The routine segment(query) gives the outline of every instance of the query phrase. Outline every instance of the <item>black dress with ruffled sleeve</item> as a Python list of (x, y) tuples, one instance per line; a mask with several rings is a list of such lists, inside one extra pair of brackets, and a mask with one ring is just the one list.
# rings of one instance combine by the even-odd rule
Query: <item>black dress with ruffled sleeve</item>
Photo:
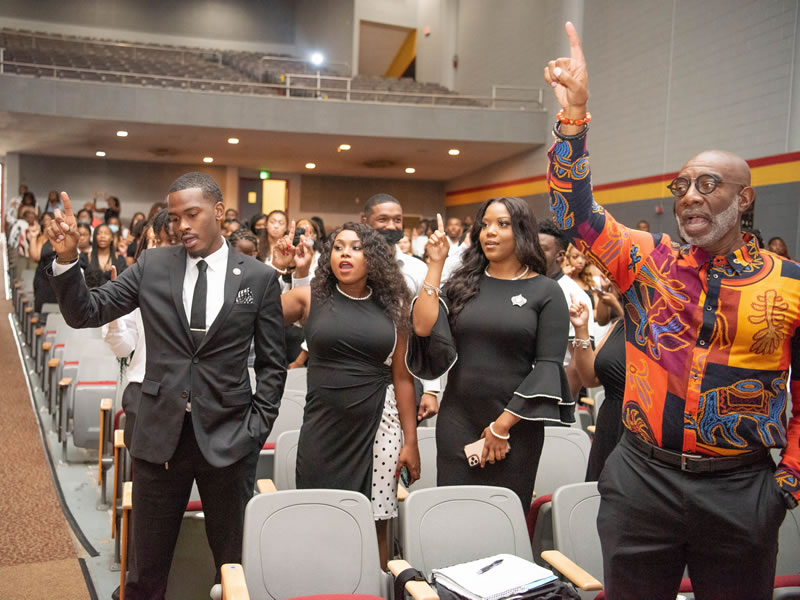
[[(522, 280), (501, 280), (482, 275), (478, 294), (465, 305), (452, 328), (448, 321), (447, 287), (443, 291), (438, 319), (429, 337), (412, 336), (407, 355), (408, 366), (413, 374), (424, 379), (434, 379), (450, 369), (436, 427), (438, 485), (459, 485), (470, 484), (503, 486), (514, 490), (526, 508), (530, 503), (544, 438), (544, 424), (574, 423), (574, 406), (563, 365), (569, 329), (568, 309), (561, 289), (556, 282), (542, 275)], [(505, 410), (519, 416), (521, 421), (511, 429), (510, 450), (506, 459), (484, 468), (468, 466), (463, 447), (478, 439), (484, 429)]]

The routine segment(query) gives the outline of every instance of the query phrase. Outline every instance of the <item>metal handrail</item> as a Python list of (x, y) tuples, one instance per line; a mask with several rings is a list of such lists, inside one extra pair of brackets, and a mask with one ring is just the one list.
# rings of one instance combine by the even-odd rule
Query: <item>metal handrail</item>
[[(313, 75), (297, 74), (287, 74), (285, 84), (274, 84), (246, 81), (221, 80), (159, 74), (109, 70), (4, 60), (4, 48), (0, 48), (0, 74), (9, 75), (18, 75), (10, 72), (4, 67), (11, 66), (29, 67), (52, 72), (53, 79), (59, 71), (121, 77), (121, 84), (126, 84), (126, 77), (132, 80), (144, 78), (179, 82), (189, 84), (224, 85), (245, 87), (255, 89), (269, 89), (278, 92), (277, 96), (298, 99), (303, 99), (292, 95), (292, 91), (315, 92), (315, 99), (325, 99), (322, 94), (345, 94), (345, 102), (370, 102), (351, 98), (353, 94), (376, 97), (407, 97), (430, 98), (430, 104), (396, 102), (395, 104), (407, 106), (424, 106), (437, 105), (436, 99), (461, 100), (470, 100), (487, 103), (489, 105), (469, 106), (446, 105), (451, 108), (496, 109), (496, 102), (516, 102), (522, 104), (539, 103), (535, 100), (516, 98), (499, 98), (495, 96), (475, 96), (442, 94), (407, 91), (393, 91), (352, 88), (352, 78), (342, 77), (317, 77)], [(319, 82), (322, 78), (346, 82), (347, 88), (322, 87)], [(291, 85), (291, 79), (311, 79), (318, 80), (318, 85), (313, 87)], [(335, 97), (330, 101), (339, 101)], [(228, 91), (222, 93), (238, 93)]]

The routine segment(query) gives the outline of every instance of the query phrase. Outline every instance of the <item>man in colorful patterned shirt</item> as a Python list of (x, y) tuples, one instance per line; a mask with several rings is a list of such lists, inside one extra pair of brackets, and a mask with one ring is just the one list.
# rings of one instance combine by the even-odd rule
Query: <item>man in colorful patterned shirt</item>
[[(588, 87), (586, 66), (577, 32), (567, 23), (572, 56), (549, 62), (544, 73), (562, 107), (549, 156), (550, 205), (555, 224), (569, 235), (576, 246), (612, 279), (625, 298), (626, 363), (627, 371), (622, 417), (627, 432), (608, 461), (598, 484), (601, 496), (598, 526), (603, 551), (606, 598), (675, 598), (686, 564), (697, 598), (771, 598), (777, 551), (777, 534), (787, 508), (794, 508), (800, 495), (800, 401), (796, 401), (787, 427), (786, 415), (789, 369), (793, 396), (800, 399), (800, 265), (758, 248), (755, 238), (741, 233), (741, 215), (755, 200), (747, 163), (739, 157), (723, 151), (706, 151), (690, 159), (670, 184), (679, 231), (689, 244), (680, 247), (667, 236), (625, 228), (593, 200), (586, 138)], [(777, 470), (769, 455), (769, 448), (784, 449)]]

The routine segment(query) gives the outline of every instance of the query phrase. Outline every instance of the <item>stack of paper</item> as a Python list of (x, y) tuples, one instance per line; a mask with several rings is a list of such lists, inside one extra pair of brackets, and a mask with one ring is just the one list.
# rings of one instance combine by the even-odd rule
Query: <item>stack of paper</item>
[(497, 600), (526, 592), (545, 585), (557, 579), (551, 571), (517, 556), (506, 554), (501, 554), (433, 571), (434, 580), (454, 592), (472, 600)]

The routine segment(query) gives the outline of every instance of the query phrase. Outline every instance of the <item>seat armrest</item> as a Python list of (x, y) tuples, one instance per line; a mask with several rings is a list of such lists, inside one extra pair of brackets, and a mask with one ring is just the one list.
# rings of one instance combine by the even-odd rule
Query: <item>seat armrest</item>
[(44, 351), (48, 351), (51, 349), (52, 345), (52, 343), (50, 342), (43, 342), (42, 345), (42, 350)]
[(59, 387), (67, 387), (72, 384), (73, 379), (70, 377), (63, 377), (58, 383)]
[[(48, 367), (53, 368), (57, 368), (60, 361), (60, 359), (58, 358), (53, 358), (48, 361)], [(49, 351), (49, 348), (45, 349)]]
[(272, 493), (278, 491), (272, 479), (259, 479), (257, 482), (257, 489), (260, 494), (268, 493)]
[(586, 396), (580, 398), (580, 403), (584, 404), (588, 406), (594, 406), (595, 404), (594, 399), (590, 397)]
[(586, 427), (586, 431), (589, 433), (594, 435), (596, 431), (596, 426), (594, 425), (589, 425)]
[[(405, 590), (416, 600), (439, 600), (439, 596), (431, 586), (425, 581), (410, 581), (405, 585)], [(411, 564), (404, 560), (392, 560), (386, 564), (394, 578), (407, 569), (413, 568)]]
[(113, 400), (110, 398), (103, 398), (102, 400), (101, 398), (100, 409), (102, 411), (107, 411), (111, 409), (112, 407)]
[(123, 484), (122, 507), (123, 510), (130, 510), (132, 507), (132, 490), (133, 482), (129, 481)]
[(584, 591), (599, 591), (603, 589), (602, 583), (558, 550), (548, 550), (541, 553), (541, 557), (549, 564), (579, 588)]
[(250, 600), (242, 565), (233, 563), (222, 564), (221, 571), (222, 600)]
[(37, 337), (41, 336), (44, 332), (44, 328), (43, 327), (39, 327), (34, 329), (34, 335)]
[(114, 448), (125, 448), (124, 437), (124, 431), (120, 429), (114, 430)]

